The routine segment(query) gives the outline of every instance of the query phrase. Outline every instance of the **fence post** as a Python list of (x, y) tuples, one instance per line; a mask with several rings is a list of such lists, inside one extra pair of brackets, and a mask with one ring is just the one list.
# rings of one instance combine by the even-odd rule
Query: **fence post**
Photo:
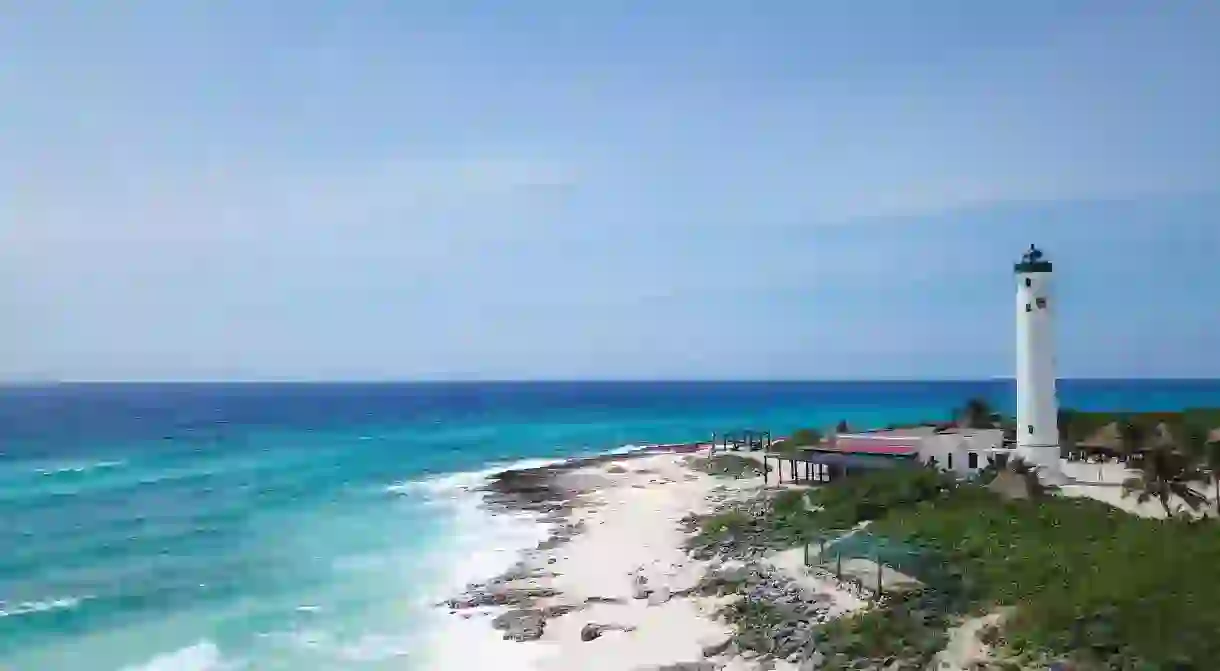
[(879, 552), (876, 557), (877, 571), (877, 587), (876, 592), (878, 599), (882, 594), (882, 576), (883, 566), (880, 560)]

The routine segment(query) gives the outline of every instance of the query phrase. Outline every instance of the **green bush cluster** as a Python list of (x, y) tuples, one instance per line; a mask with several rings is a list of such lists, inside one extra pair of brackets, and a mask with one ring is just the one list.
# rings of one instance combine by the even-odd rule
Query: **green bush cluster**
[(873, 532), (925, 548), (945, 557), (976, 609), (1007, 605), (1018, 607), (1003, 636), (1015, 650), (1040, 649), (1073, 654), (1089, 668), (1122, 669), (1213, 669), (1220, 656), (1220, 535), (1213, 523), (1162, 522), (1135, 517), (1091, 499), (1048, 498), (1038, 501), (1004, 501), (981, 488), (966, 485), (946, 496), (927, 500), (918, 506), (894, 509), (873, 526)]
[(708, 544), (722, 540), (743, 537), (756, 524), (754, 518), (741, 509), (729, 509), (711, 515), (701, 520), (698, 533), (693, 540), (694, 544)]
[(816, 429), (810, 428), (802, 428), (794, 431), (784, 444), (789, 447), (812, 446), (820, 443), (822, 439), (821, 432)]
[(775, 605), (766, 601), (749, 598), (743, 598), (731, 602), (720, 609), (716, 614), (735, 628), (734, 639), (741, 648), (768, 654), (774, 650), (773, 630), (783, 624), (786, 619), (785, 614)]
[(724, 541), (731, 541), (733, 545), (742, 548), (784, 549), (802, 545), (813, 537), (813, 514), (807, 509), (805, 492), (798, 490), (784, 490), (758, 500), (754, 511), (748, 511), (738, 503), (712, 514), (692, 520), (697, 533), (689, 540), (688, 547), (694, 550), (708, 550)]
[(956, 486), (952, 477), (932, 469), (912, 468), (878, 471), (850, 477), (813, 491), (809, 495), (810, 503), (818, 510), (813, 521), (822, 530), (845, 530), (862, 521), (878, 519), (890, 511), (947, 495)]
[(861, 667), (865, 661), (873, 664), (862, 668), (883, 668), (905, 671), (924, 671), (936, 653), (944, 648), (947, 641), (948, 618), (945, 611), (927, 595), (915, 595), (910, 599), (891, 604), (887, 609), (868, 611), (854, 616), (833, 620), (817, 630), (814, 635), (818, 648), (825, 656), (823, 671), (844, 671)]
[(724, 453), (714, 455), (709, 458), (697, 460), (694, 465), (698, 469), (713, 475), (738, 479), (745, 477), (757, 477), (762, 475), (764, 471), (764, 465), (757, 460), (737, 454)]

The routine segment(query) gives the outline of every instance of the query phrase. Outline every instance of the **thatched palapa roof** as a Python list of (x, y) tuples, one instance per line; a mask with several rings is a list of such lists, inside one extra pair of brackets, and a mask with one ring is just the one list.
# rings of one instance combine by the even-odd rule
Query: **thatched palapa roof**
[(1121, 449), (1122, 440), (1120, 431), (1117, 422), (1110, 422), (1097, 430), (1085, 440), (1080, 441), (1079, 445), (1085, 447), (1096, 447), (1114, 450)]
[(1161, 422), (1156, 425), (1150, 436), (1149, 444), (1153, 446), (1164, 447), (1171, 447), (1176, 445), (1174, 433), (1165, 422)]

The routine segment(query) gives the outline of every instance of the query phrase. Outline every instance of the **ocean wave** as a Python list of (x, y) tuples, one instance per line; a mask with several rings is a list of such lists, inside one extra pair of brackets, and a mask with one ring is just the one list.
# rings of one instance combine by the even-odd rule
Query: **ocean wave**
[(437, 494), (452, 490), (467, 490), (479, 487), (495, 476), (506, 471), (548, 467), (562, 464), (577, 459), (608, 455), (626, 455), (648, 449), (649, 446), (628, 444), (613, 449), (600, 452), (589, 452), (565, 457), (547, 458), (535, 458), (504, 462), (497, 462), (476, 470), (439, 474), (392, 484), (385, 487), (384, 492), (395, 494)]
[(338, 656), (345, 661), (368, 663), (377, 662), (409, 656), (411, 640), (407, 637), (399, 637), (371, 634), (361, 637), (353, 643), (342, 646), (338, 650)]
[(368, 633), (349, 638), (342, 637), (330, 631), (315, 628), (257, 633), (259, 638), (271, 641), (272, 649), (292, 651), (295, 657), (302, 657), (315, 663), (324, 662), (328, 665), (341, 662), (345, 667), (350, 663), (366, 664), (410, 657), (415, 640), (410, 634), (389, 634)]
[(17, 617), (28, 615), (55, 611), (76, 609), (82, 603), (92, 597), (84, 596), (82, 597), (68, 597), (24, 602), (16, 604), (9, 604), (0, 600), (0, 618)]
[(520, 651), (521, 655), (506, 655), (500, 635), (484, 622), (452, 617), (446, 609), (433, 607), (440, 601), (460, 593), (469, 583), (486, 580), (505, 571), (519, 559), (521, 552), (535, 546), (549, 534), (548, 525), (537, 523), (537, 517), (526, 513), (516, 514), (495, 513), (485, 508), (478, 487), (494, 476), (506, 470), (542, 467), (560, 464), (576, 459), (608, 455), (627, 455), (650, 447), (631, 444), (600, 452), (590, 451), (560, 458), (524, 460), (493, 464), (478, 470), (444, 474), (391, 485), (387, 491), (424, 497), (425, 501), (439, 506), (449, 521), (446, 542), (434, 546), (427, 557), (417, 557), (417, 569), (428, 576), (427, 588), (412, 594), (411, 606), (421, 610), (420, 616), (426, 623), (420, 629), (425, 642), (418, 653), (426, 668), (475, 668), (485, 665), (508, 669), (532, 668), (530, 661), (538, 656), (538, 652), (525, 646), (513, 647), (512, 652)]
[(206, 639), (184, 648), (158, 656), (140, 665), (123, 667), (122, 671), (236, 671), (245, 665), (236, 662), (226, 661), (215, 643)]
[(560, 464), (568, 460), (567, 458), (558, 458), (554, 459), (528, 459), (494, 464), (477, 470), (439, 474), (392, 484), (385, 487), (384, 491), (395, 494), (411, 494), (415, 493), (432, 494), (442, 493), (448, 490), (465, 490), (479, 487), (492, 477), (507, 470), (538, 468)]
[(118, 468), (125, 466), (127, 462), (120, 460), (107, 460), (95, 462), (79, 464), (67, 464), (55, 466), (39, 468), (35, 469), (38, 474), (45, 476), (52, 476), (70, 473), (78, 474), (98, 470), (102, 470)]

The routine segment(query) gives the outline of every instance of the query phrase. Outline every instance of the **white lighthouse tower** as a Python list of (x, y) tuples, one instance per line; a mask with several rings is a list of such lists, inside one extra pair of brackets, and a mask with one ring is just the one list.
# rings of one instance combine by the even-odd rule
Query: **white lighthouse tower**
[(1030, 249), (1014, 267), (1017, 280), (1016, 384), (1017, 388), (1017, 455), (1037, 468), (1041, 480), (1054, 483), (1063, 479), (1060, 463), (1056, 378), (1051, 308), (1049, 294), (1052, 265), (1036, 247), (1031, 245)]

